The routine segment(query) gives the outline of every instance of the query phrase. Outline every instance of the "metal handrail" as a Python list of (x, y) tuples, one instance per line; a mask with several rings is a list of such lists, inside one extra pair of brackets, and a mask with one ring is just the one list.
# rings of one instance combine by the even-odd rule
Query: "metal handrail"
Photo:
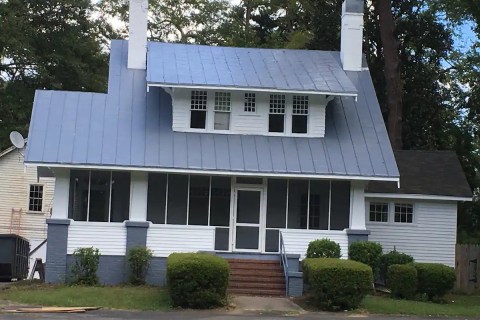
[(284, 241), (283, 236), (281, 230), (280, 233), (280, 250), (281, 260), (283, 267), (285, 279), (286, 291), (286, 295), (288, 296), (289, 281), (288, 272), (288, 261), (286, 253)]

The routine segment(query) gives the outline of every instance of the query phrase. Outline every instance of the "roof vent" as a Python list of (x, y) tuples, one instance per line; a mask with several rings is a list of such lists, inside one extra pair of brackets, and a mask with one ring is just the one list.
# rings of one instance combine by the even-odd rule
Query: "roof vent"
[(345, 0), (342, 7), (341, 39), (341, 59), (344, 71), (362, 71), (363, 49), (363, 37), (364, 15), (364, 0)]
[(148, 0), (130, 0), (129, 5), (129, 13), (130, 17), (129, 22), (128, 60), (128, 69), (146, 69), (147, 51), (147, 34), (148, 12)]

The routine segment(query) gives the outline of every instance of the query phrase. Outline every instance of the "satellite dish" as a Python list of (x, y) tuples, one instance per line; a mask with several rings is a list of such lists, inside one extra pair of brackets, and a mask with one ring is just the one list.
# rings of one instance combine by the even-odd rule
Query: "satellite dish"
[(24, 148), (25, 144), (25, 140), (23, 136), (18, 132), (16, 131), (12, 131), (10, 134), (10, 140), (13, 146), (14, 146), (19, 149), (20, 149)]

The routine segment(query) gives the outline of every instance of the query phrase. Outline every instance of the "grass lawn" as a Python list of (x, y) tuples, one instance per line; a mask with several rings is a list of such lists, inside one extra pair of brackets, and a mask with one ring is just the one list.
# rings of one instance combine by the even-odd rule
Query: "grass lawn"
[(6, 300), (18, 303), (33, 305), (70, 307), (83, 306), (100, 306), (105, 308), (133, 310), (169, 310), (169, 302), (168, 295), (165, 289), (154, 287), (132, 287), (128, 286), (120, 287), (99, 287), (65, 286), (33, 285), (27, 285), (19, 286), (13, 285), (0, 291), (0, 300)]

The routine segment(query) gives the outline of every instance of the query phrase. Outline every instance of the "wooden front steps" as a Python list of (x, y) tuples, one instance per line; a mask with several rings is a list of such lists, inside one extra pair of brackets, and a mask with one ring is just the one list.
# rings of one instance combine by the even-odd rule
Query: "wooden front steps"
[(240, 259), (227, 259), (230, 266), (230, 275), (229, 292), (233, 294), (270, 296), (285, 296), (285, 280), (283, 270), (278, 260), (262, 260)]

